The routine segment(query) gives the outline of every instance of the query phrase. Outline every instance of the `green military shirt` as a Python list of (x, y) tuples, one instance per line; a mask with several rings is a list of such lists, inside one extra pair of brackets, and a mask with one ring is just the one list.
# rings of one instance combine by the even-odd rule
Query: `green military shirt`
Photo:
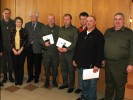
[(41, 39), (41, 41), (40, 41), (43, 46), (46, 50), (48, 52), (53, 52), (51, 53), (58, 52), (56, 45), (59, 33), (59, 31), (60, 27), (56, 25), (55, 25), (52, 27), (51, 27), (48, 25), (46, 25), (44, 31), (43, 35), (42, 33), (43, 36), (42, 37), (47, 35), (52, 34), (53, 35), (54, 43), (55, 44), (50, 45), (52, 46), (46, 47), (44, 46), (44, 42), (42, 38)]
[(117, 31), (113, 28), (115, 27), (111, 28), (107, 30), (106, 31), (104, 37), (105, 35), (105, 44), (104, 49), (105, 47), (104, 51), (105, 49), (105, 59), (116, 60), (127, 59), (129, 60), (129, 64), (132, 65), (133, 65), (133, 31), (131, 29), (124, 27), (123, 27), (119, 30)]
[(4, 46), (7, 46), (9, 43), (9, 36), (12, 28), (15, 27), (15, 24), (13, 20), (11, 19), (10, 18), (8, 22), (4, 22), (6, 21), (3, 19), (1, 21), (1, 25), (3, 38), (3, 42)]
[(75, 48), (78, 35), (78, 31), (76, 27), (72, 25), (68, 26), (70, 27), (65, 28), (65, 26), (61, 27), (60, 31), (59, 32), (59, 37), (60, 37), (72, 43), (70, 46), (70, 47), (67, 48), (68, 53), (69, 51), (73, 51)]

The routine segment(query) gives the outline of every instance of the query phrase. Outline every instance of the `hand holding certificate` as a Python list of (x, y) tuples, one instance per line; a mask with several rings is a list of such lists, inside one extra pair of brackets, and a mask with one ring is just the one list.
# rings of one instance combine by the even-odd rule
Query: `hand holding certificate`
[(64, 39), (59, 37), (57, 42), (56, 46), (60, 48), (66, 48), (70, 46), (71, 44), (72, 43)]
[(54, 44), (54, 42), (53, 35), (51, 34), (47, 35), (46, 35), (42, 37), (43, 39), (43, 41), (48, 42), (49, 40), (50, 44)]
[(93, 71), (93, 67), (92, 69), (84, 69), (83, 72), (83, 80), (86, 80), (90, 79), (99, 78), (99, 74), (100, 70), (99, 68), (98, 72), (94, 73)]

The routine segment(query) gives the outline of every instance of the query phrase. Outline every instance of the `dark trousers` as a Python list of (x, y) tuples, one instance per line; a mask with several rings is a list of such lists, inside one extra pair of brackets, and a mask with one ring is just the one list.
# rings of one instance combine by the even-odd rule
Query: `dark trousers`
[(106, 61), (105, 72), (105, 79), (106, 87), (105, 96), (105, 100), (112, 100), (112, 99), (115, 93), (115, 95), (114, 100), (122, 100), (124, 99), (125, 87), (127, 80), (127, 69), (128, 61), (126, 60), (122, 60), (124, 61)]
[(82, 90), (82, 72), (79, 68), (78, 71), (78, 88)]
[(14, 69), (15, 82), (20, 83), (22, 83), (24, 74), (24, 65), (26, 54), (25, 50), (23, 51), (22, 51), (20, 55), (14, 55), (13, 51), (12, 54), (12, 58)]
[(39, 79), (39, 77), (41, 70), (42, 57), (42, 53), (33, 53), (32, 45), (30, 45), (27, 49), (27, 61), (28, 75), (29, 79), (33, 79), (34, 77), (35, 74), (35, 79)]
[[(75, 72), (73, 71), (75, 71), (73, 66), (72, 61), (73, 54), (71, 53), (64, 53), (60, 55), (61, 70), (61, 71), (63, 79), (63, 85), (68, 85), (68, 79), (69, 81), (69, 88), (74, 88), (75, 78)], [(69, 80), (68, 78), (69, 76)]]
[(2, 62), (2, 70), (5, 75), (7, 72), (12, 73), (13, 69), (12, 62), (11, 53), (9, 49), (9, 47), (4, 47), (3, 49)]
[(1, 84), (1, 79), (2, 67), (2, 57), (0, 55), (0, 82)]
[(48, 80), (51, 73), (51, 69), (52, 71), (52, 75), (55, 80), (58, 74), (58, 69), (59, 61), (59, 57), (58, 53), (55, 53), (55, 54), (51, 52), (52, 53), (47, 53), (47, 51), (44, 51), (43, 56), (43, 61), (45, 70), (46, 78), (46, 80), (47, 78)]

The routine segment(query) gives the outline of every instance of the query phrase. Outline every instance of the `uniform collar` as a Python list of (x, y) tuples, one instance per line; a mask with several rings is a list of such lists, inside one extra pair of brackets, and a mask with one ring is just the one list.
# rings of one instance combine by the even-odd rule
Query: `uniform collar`
[(49, 28), (54, 28), (55, 26), (55, 24), (51, 27), (48, 25), (47, 25)]
[(7, 20), (9, 21), (4, 21), (6, 20), (4, 19), (1, 20), (5, 23), (9, 23), (11, 19)]
[[(124, 25), (120, 30), (116, 30), (119, 31), (124, 31), (125, 27), (124, 29)], [(114, 26), (112, 29), (112, 31), (116, 31), (115, 28)]]
[(67, 29), (68, 29), (72, 27), (72, 24), (71, 24), (66, 28), (65, 27), (64, 25), (65, 30), (66, 29)]

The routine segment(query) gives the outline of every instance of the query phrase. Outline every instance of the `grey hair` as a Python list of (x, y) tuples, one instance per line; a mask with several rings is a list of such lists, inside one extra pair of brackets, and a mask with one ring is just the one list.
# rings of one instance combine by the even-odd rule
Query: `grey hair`
[(33, 13), (34, 15), (35, 13), (36, 17), (39, 17), (39, 13), (36, 11), (31, 11), (29, 14), (30, 18), (31, 17)]

